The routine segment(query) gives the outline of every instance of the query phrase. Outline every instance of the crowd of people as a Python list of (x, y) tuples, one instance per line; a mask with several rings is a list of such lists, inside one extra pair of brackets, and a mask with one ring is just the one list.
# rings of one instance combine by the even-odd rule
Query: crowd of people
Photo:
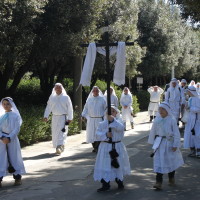
[[(148, 142), (153, 145), (154, 153), (151, 155), (154, 159), (154, 171), (156, 174), (156, 183), (153, 188), (162, 189), (162, 184), (163, 174), (168, 174), (169, 180), (169, 185), (175, 185), (175, 171), (184, 164), (180, 149), (181, 145), (180, 140), (179, 123), (181, 122), (184, 128), (184, 148), (189, 148), (191, 152), (189, 156), (200, 158), (200, 83), (195, 84), (193, 80), (187, 86), (187, 81), (183, 78), (180, 82), (174, 77), (169, 84), (167, 84), (164, 90), (157, 86), (152, 86), (147, 89), (150, 94), (150, 100), (148, 110), (150, 118), (150, 122), (153, 122), (150, 132)], [(124, 185), (123, 180), (125, 175), (129, 175), (131, 172), (128, 154), (122, 140), (127, 129), (126, 124), (130, 121), (131, 128), (134, 129), (132, 99), (132, 95), (129, 88), (125, 87), (122, 92), (120, 100), (118, 98), (113, 87), (110, 87), (111, 114), (108, 114), (107, 93), (103, 94), (101, 90), (95, 85), (88, 96), (81, 115), (83, 120), (86, 120), (86, 142), (91, 143), (93, 148), (92, 152), (97, 153), (94, 169), (94, 180), (102, 182), (102, 187), (97, 190), (99, 192), (110, 190), (110, 181), (116, 181), (119, 189), (123, 189)], [(20, 114), (12, 98), (6, 97), (1, 100), (0, 107), (0, 187), (2, 187), (2, 182), (3, 178), (8, 172), (12, 174), (15, 181), (14, 185), (22, 185), (21, 178), (25, 172), (18, 135), (22, 121)], [(73, 108), (71, 100), (66, 91), (61, 83), (56, 83), (49, 98), (44, 114), (44, 121), (47, 122), (50, 114), (52, 113), (52, 120), (51, 124), (52, 132), (52, 142), (56, 155), (61, 155), (64, 150), (66, 140), (68, 132), (68, 126), (73, 119)], [(162, 97), (164, 101), (160, 104)]]

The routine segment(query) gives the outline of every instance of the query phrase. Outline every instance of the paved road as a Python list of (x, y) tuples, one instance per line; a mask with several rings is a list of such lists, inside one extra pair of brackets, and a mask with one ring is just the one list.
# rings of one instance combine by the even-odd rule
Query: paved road
[(127, 200), (153, 200), (157, 199), (168, 200), (168, 199), (172, 200), (177, 199), (182, 200), (186, 200), (200, 199), (200, 159), (191, 158), (187, 157), (187, 151), (183, 151), (185, 162), (186, 164), (178, 170), (176, 176), (177, 182), (177, 186), (172, 188), (167, 185), (167, 176), (164, 177), (163, 191), (157, 192), (152, 189), (152, 186), (155, 180), (155, 175), (152, 170), (152, 160), (149, 156), (151, 152), (151, 146), (147, 144), (147, 138), (151, 125), (148, 121), (147, 112), (140, 112), (135, 119), (135, 129), (126, 131), (126, 135), (124, 141), (128, 151), (130, 159), (132, 171), (131, 175), (125, 178), (125, 185), (126, 189), (122, 191), (118, 191), (115, 183), (111, 183), (111, 190), (105, 193), (97, 193), (96, 189), (100, 187), (100, 182), (93, 182), (93, 170), (95, 159), (95, 154), (91, 152), (92, 149), (90, 144), (82, 144), (85, 140), (85, 131), (78, 135), (68, 137), (67, 145), (65, 153), (61, 156), (55, 156), (54, 153), (51, 142), (44, 142), (27, 147), (22, 149), (27, 174), (23, 176), (23, 185), (18, 187), (12, 187), (13, 181), (11, 176), (6, 176), (3, 183), (4, 187), (0, 191), (0, 200), (80, 200), (97, 200), (102, 198), (120, 200), (126, 199)]

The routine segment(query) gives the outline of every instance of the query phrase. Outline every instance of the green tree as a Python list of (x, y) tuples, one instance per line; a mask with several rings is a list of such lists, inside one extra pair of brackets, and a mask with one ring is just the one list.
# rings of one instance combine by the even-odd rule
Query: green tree
[[(40, 1), (18, 0), (2, 0), (0, 3), (0, 97), (11, 95), (15, 92), (16, 88), (24, 74), (30, 69), (33, 57), (33, 52), (32, 50), (35, 37), (34, 28), (34, 18), (41, 12), (40, 7), (42, 5)], [(11, 78), (13, 81), (8, 89), (8, 82)]]
[(193, 23), (198, 22), (200, 21), (200, 1), (198, 0), (169, 0), (174, 4), (178, 4), (181, 10), (181, 12), (182, 16), (186, 19), (190, 18), (191, 19)]

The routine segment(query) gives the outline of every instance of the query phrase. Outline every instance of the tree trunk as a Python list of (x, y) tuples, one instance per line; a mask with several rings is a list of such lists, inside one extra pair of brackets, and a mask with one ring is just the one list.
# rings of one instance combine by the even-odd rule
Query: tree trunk
[(80, 118), (82, 111), (82, 86), (79, 86), (80, 79), (82, 71), (82, 61), (83, 61), (82, 57), (75, 57), (74, 62), (74, 70), (73, 77), (74, 81), (73, 88), (73, 103), (74, 109), (77, 113), (79, 118), (79, 129), (82, 130), (82, 125), (81, 116)]

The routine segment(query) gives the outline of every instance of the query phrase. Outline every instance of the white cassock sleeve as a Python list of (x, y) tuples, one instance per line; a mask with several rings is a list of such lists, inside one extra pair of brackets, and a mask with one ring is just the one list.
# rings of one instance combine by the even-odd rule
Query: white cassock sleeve
[(8, 134), (10, 135), (9, 136), (11, 140), (19, 133), (20, 129), (20, 117), (18, 116), (17, 115), (16, 119), (14, 118), (11, 120), (15, 120), (14, 124), (12, 128), (13, 128), (12, 132)]
[(81, 115), (83, 115), (81, 116), (87, 119), (88, 117), (88, 102), (86, 102), (86, 103), (83, 110)]
[(72, 120), (73, 118), (73, 108), (72, 103), (70, 97), (68, 97), (67, 100), (67, 110), (68, 120)]
[(151, 128), (148, 140), (149, 145), (150, 144), (154, 144), (154, 142), (156, 134), (156, 125), (157, 124), (153, 123), (152, 128)]
[(169, 103), (169, 92), (170, 94), (169, 90), (170, 91), (168, 87), (166, 94), (165, 92), (165, 101)]
[(96, 131), (97, 141), (107, 141), (108, 139), (106, 133), (107, 135), (108, 130), (108, 126), (106, 122), (104, 121), (102, 122), (100, 122)]
[(44, 118), (48, 118), (50, 114), (52, 111), (52, 105), (51, 98), (48, 99), (50, 100), (48, 100), (46, 108), (44, 114)]
[(154, 91), (153, 90), (152, 88), (148, 88), (147, 90), (150, 94)]
[(176, 148), (180, 147), (180, 133), (178, 128), (177, 123), (175, 119), (172, 119), (172, 127), (174, 138), (173, 147), (178, 147)]
[(161, 94), (163, 94), (164, 90), (162, 88), (158, 88), (158, 92)]

